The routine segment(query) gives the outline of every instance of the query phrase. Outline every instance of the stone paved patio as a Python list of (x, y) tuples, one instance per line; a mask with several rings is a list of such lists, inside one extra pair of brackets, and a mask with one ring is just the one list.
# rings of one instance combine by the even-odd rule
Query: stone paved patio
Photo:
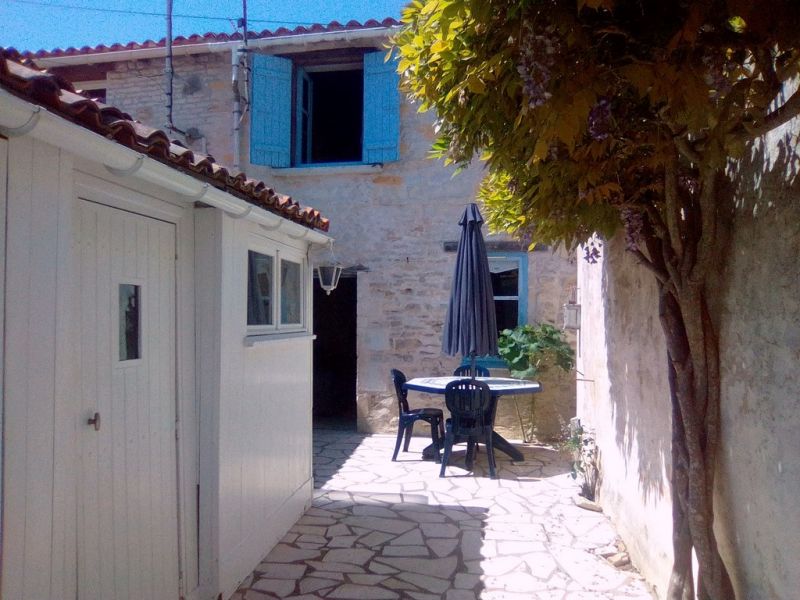
[(612, 552), (616, 534), (604, 515), (579, 508), (573, 502), (576, 485), (563, 458), (547, 447), (519, 444), (526, 461), (513, 464), (504, 454), (497, 453), (498, 479), (489, 480), (485, 453), (478, 454), (474, 474), (463, 470), (463, 450), (457, 454), (444, 479), (438, 478), (438, 465), (419, 459), (425, 439), (413, 438), (410, 452), (391, 462), (394, 436), (315, 430), (315, 491), (313, 505), (235, 593), (233, 600), (291, 599), (532, 600), (649, 600), (653, 598), (641, 577), (633, 571), (616, 569), (600, 556)]

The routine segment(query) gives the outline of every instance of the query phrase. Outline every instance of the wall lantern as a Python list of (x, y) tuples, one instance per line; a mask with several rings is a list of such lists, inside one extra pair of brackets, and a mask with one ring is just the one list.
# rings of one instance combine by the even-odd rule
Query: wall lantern
[(315, 269), (321, 288), (329, 295), (337, 287), (343, 268), (342, 264), (337, 261), (333, 249), (333, 240), (330, 240), (328, 248), (329, 254), (327, 259), (316, 263)]
[(570, 299), (563, 306), (564, 315), (563, 328), (569, 330), (576, 330), (580, 329), (581, 313), (581, 306), (577, 301), (577, 288), (571, 288)]
[(581, 309), (581, 305), (569, 302), (563, 305), (564, 313), (564, 318), (563, 325), (564, 329), (576, 330), (580, 329)]

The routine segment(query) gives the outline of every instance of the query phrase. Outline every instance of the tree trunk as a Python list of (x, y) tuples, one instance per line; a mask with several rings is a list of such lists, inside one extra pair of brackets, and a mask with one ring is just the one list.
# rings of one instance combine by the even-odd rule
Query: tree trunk
[[(670, 293), (663, 294), (660, 318), (667, 339), (670, 374), (670, 391), (672, 402), (672, 452), (673, 464), (671, 481), (673, 496), (673, 547), (675, 559), (668, 598), (678, 600), (692, 598), (691, 550), (696, 551), (699, 568), (697, 584), (699, 600), (732, 600), (734, 596), (730, 577), (719, 553), (713, 527), (714, 523), (713, 494), (717, 452), (719, 411), (719, 352), (717, 338), (710, 319), (703, 316), (707, 311), (704, 293), (696, 283), (686, 283), (680, 302)], [(705, 372), (702, 387), (698, 389), (699, 370)], [(701, 342), (692, 344), (692, 338)]]
[[(715, 289), (712, 280), (725, 255), (727, 243), (727, 218), (720, 207), (727, 204), (717, 195), (727, 193), (724, 173), (714, 168), (695, 173), (701, 183), (699, 191), (680, 191), (677, 159), (665, 168), (666, 192), (666, 202), (663, 213), (649, 213), (642, 226), (641, 237), (648, 255), (638, 254), (657, 277), (659, 289), (659, 316), (667, 345), (672, 427), (671, 449), (672, 467), (670, 479), (672, 494), (674, 564), (667, 593), (668, 600), (693, 600), (696, 583), (698, 600), (734, 600), (734, 594), (729, 574), (720, 556), (714, 531), (713, 495), (720, 426), (720, 376), (716, 310), (707, 300), (707, 291)], [(696, 582), (692, 574), (692, 550), (696, 554), (699, 569)]]

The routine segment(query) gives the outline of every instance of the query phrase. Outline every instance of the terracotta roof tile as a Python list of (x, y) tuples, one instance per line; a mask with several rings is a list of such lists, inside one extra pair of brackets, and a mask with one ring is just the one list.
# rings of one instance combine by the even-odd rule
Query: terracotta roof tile
[(261, 181), (247, 178), (244, 173), (232, 171), (214, 161), (213, 157), (197, 153), (170, 139), (165, 131), (146, 126), (119, 109), (79, 95), (68, 81), (39, 69), (32, 62), (15, 51), (0, 48), (0, 87), (28, 101), (45, 107), (64, 118), (148, 156), (264, 209), (311, 228), (328, 231), (329, 221), (313, 208), (301, 206), (287, 196), (278, 194)]
[[(322, 24), (314, 24), (307, 26), (298, 26), (293, 29), (281, 27), (274, 30), (248, 31), (248, 40), (252, 40), (308, 34), (367, 29), (384, 28), (399, 26), (400, 22), (392, 18), (386, 18), (381, 21), (371, 19), (362, 23), (352, 20), (343, 25), (335, 20), (326, 25)], [(157, 41), (149, 40), (142, 42), (130, 42), (126, 44), (116, 43), (109, 46), (102, 44), (93, 47), (87, 46), (79, 48), (70, 47), (65, 49), (58, 48), (51, 50), (26, 51), (21, 53), (24, 58), (47, 58), (82, 55), (99, 54), (127, 50), (135, 50), (164, 47), (167, 41), (163, 38)], [(205, 43), (238, 41), (242, 39), (242, 35), (238, 32), (233, 34), (208, 32), (204, 34), (194, 34), (187, 36), (178, 36), (173, 39), (173, 47)]]

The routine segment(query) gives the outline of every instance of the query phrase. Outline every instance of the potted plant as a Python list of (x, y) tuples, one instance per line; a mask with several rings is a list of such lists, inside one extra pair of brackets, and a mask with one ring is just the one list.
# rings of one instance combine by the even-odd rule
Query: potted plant
[[(499, 356), (506, 362), (511, 377), (522, 379), (540, 379), (549, 370), (554, 369), (567, 373), (573, 369), (575, 364), (575, 354), (562, 331), (549, 323), (523, 325), (501, 331), (498, 341)], [(531, 396), (528, 406), (521, 411), (521, 403), (515, 398), (515, 406), (523, 441), (530, 441), (538, 428), (539, 438), (558, 439), (561, 427), (554, 421), (563, 419), (556, 415), (553, 402), (562, 396), (564, 387), (568, 383), (556, 373), (545, 377), (545, 393), (549, 396), (547, 406), (551, 413), (545, 413), (544, 423), (536, 423), (534, 419), (535, 400), (537, 395)]]
[(499, 337), (498, 344), (499, 355), (508, 365), (511, 376), (516, 378), (525, 379), (535, 378), (554, 365), (567, 372), (573, 368), (575, 363), (575, 355), (572, 348), (566, 340), (562, 331), (550, 324), (543, 323), (535, 325), (520, 325), (513, 329), (507, 329), (502, 331)]

